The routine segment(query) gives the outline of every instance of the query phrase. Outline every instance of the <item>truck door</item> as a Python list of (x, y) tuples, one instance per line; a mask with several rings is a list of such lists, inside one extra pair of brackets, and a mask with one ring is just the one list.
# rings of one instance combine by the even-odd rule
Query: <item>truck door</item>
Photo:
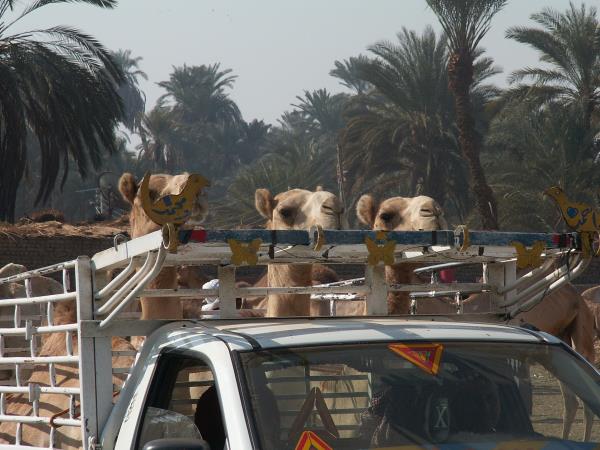
[(150, 387), (135, 447), (141, 450), (145, 443), (157, 439), (176, 438), (204, 439), (210, 446), (211, 450), (221, 450), (225, 448), (226, 436), (222, 413), (213, 374), (209, 366), (203, 360), (176, 353), (165, 353), (160, 356), (155, 376)]

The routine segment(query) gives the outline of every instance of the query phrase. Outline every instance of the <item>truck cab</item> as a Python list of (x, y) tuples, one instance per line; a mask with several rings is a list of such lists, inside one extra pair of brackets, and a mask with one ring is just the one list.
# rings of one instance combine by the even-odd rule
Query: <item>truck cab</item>
[(141, 449), (307, 449), (432, 448), (516, 448), (517, 443), (535, 448), (591, 448), (589, 443), (562, 440), (560, 426), (548, 424), (544, 412), (561, 404), (559, 390), (566, 387), (597, 414), (600, 410), (599, 376), (595, 369), (559, 340), (547, 334), (517, 327), (438, 320), (385, 318), (283, 319), (248, 321), (178, 322), (159, 328), (144, 345), (144, 349), (107, 422), (101, 439), (102, 448)]

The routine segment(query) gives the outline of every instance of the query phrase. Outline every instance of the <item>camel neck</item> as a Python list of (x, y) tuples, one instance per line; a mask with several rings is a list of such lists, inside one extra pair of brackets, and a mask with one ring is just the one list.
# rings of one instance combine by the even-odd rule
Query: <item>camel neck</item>
[[(421, 266), (418, 264), (403, 263), (385, 267), (386, 280), (389, 285), (398, 284), (410, 284), (416, 282), (417, 278), (413, 271), (416, 268)], [(408, 292), (392, 292), (388, 294), (388, 314), (408, 314), (410, 310), (410, 296)]]
[[(268, 266), (268, 285), (272, 287), (283, 287), (306, 286), (312, 285), (312, 264), (273, 264)], [(267, 313), (267, 317), (300, 316), (310, 316), (310, 295), (306, 294), (284, 294), (282, 295), (270, 295), (268, 299)]]
[[(182, 319), (183, 316), (180, 298), (176, 297), (140, 297), (141, 309), (141, 320), (161, 319), (165, 320)], [(169, 267), (161, 270), (159, 274), (149, 285), (150, 289), (177, 289), (177, 275), (175, 267)]]

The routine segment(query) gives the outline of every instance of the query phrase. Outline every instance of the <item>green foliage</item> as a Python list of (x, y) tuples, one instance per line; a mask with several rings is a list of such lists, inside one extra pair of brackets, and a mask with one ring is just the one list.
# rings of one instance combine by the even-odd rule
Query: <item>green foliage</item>
[(529, 230), (551, 230), (563, 226), (555, 206), (550, 201), (542, 202), (541, 192), (551, 186), (557, 185), (563, 188), (572, 199), (592, 204), (597, 201), (600, 174), (598, 165), (600, 125), (598, 118), (600, 103), (600, 49), (597, 37), (599, 24), (595, 8), (588, 8), (583, 4), (578, 8), (572, 4), (563, 14), (548, 7), (530, 17), (543, 28), (513, 27), (507, 31), (507, 37), (532, 47), (539, 52), (542, 67), (528, 67), (513, 72), (509, 80), (514, 84), (501, 101), (505, 105), (493, 122), (487, 140), (489, 152), (486, 158), (493, 186), (500, 195), (503, 213), (501, 220), (505, 228)]
[[(58, 0), (39, 0), (28, 4), (14, 20), (8, 21), (16, 2), (0, 1), (0, 50), (1, 54), (0, 63), (0, 162), (0, 220), (13, 221), (17, 189), (25, 171), (30, 146), (29, 135), (34, 136), (40, 149), (40, 175), (36, 201), (46, 200), (52, 191), (62, 169), (62, 184), (66, 179), (70, 163), (74, 164), (83, 176), (88, 175), (90, 162), (95, 166), (100, 165), (103, 153), (116, 151), (114, 130), (123, 117), (123, 107), (115, 87), (124, 81), (123, 73), (114, 63), (108, 51), (94, 38), (73, 28), (61, 26), (10, 34), (11, 27), (32, 12), (50, 4), (62, 2)], [(76, 3), (88, 3), (102, 7), (112, 7), (117, 2), (105, 0), (81, 0)]]
[(143, 57), (131, 57), (131, 50), (120, 50), (110, 53), (115, 63), (122, 70), (124, 77), (124, 81), (119, 85), (118, 90), (119, 95), (122, 99), (125, 110), (125, 114), (123, 119), (123, 123), (129, 131), (136, 132), (140, 131), (145, 110), (146, 97), (139, 87), (139, 79), (148, 80), (146, 73), (139, 69), (139, 64)]
[(587, 127), (591, 127), (591, 122), (600, 109), (600, 43), (598, 39), (600, 27), (596, 7), (587, 8), (583, 3), (579, 9), (571, 3), (569, 9), (562, 13), (548, 7), (530, 17), (543, 28), (523, 27), (512, 27), (507, 31), (506, 36), (519, 42), (530, 46), (539, 52), (543, 67), (527, 67), (513, 72), (508, 80), (515, 85), (509, 93), (513, 96), (521, 98), (525, 96), (541, 104), (548, 102), (563, 102), (577, 109), (572, 111), (581, 116)]
[[(368, 47), (373, 57), (356, 64), (356, 73), (373, 88), (367, 95), (355, 97), (346, 114), (348, 121), (344, 137), (345, 167), (353, 174), (350, 190), (351, 197), (355, 202), (363, 192), (372, 192), (382, 197), (397, 195), (411, 196), (420, 194), (432, 196), (460, 218), (468, 208), (469, 195), (464, 164), (457, 141), (453, 99), (448, 87), (447, 63), (449, 59), (445, 37), (438, 38), (429, 26), (421, 35), (404, 28), (397, 36), (397, 43), (382, 41)], [(482, 58), (477, 62), (473, 94), (479, 109), (496, 94), (496, 90), (482, 83), (497, 71), (490, 58)]]
[(489, 31), (493, 17), (498, 12), (507, 4), (507, 0), (426, 0), (429, 6), (437, 16), (444, 31), (448, 37), (450, 47), (455, 51), (458, 49), (463, 49), (472, 54), (475, 52), (485, 34)]

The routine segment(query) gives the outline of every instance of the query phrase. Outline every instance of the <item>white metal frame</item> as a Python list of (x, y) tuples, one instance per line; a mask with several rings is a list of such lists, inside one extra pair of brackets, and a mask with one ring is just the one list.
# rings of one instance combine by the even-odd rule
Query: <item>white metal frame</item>
[[(236, 297), (261, 296), (272, 294), (311, 294), (312, 298), (327, 301), (365, 300), (367, 315), (386, 315), (388, 292), (409, 292), (416, 296), (454, 295), (458, 313), (462, 311), (460, 293), (491, 292), (499, 312), (510, 317), (536, 304), (547, 294), (580, 274), (590, 262), (577, 249), (548, 244), (543, 266), (516, 280), (516, 250), (505, 243), (513, 235), (481, 234), (479, 244), (463, 249), (463, 241), (450, 242), (451, 232), (443, 232), (439, 240), (431, 241), (426, 233), (398, 233), (392, 237), (397, 241), (395, 255), (396, 263), (444, 263), (424, 270), (434, 271), (461, 263), (482, 263), (483, 283), (439, 283), (434, 276), (431, 284), (388, 285), (383, 265), (367, 265), (368, 250), (363, 243), (366, 236), (375, 238), (373, 232), (362, 231), (325, 234), (326, 244), (316, 251), (312, 232), (283, 232), (291, 241), (273, 242), (278, 237), (272, 234), (269, 242), (266, 230), (244, 230), (237, 232), (215, 231), (217, 238), (181, 245), (176, 253), (169, 253), (165, 247), (162, 232), (155, 232), (94, 255), (1, 279), (0, 284), (23, 281), (27, 297), (0, 301), (0, 307), (13, 308), (10, 323), (0, 325), (0, 365), (14, 367), (14, 385), (0, 385), (0, 421), (17, 422), (16, 443), (11, 448), (31, 448), (22, 445), (22, 424), (49, 423), (49, 418), (38, 415), (40, 394), (68, 395), (70, 408), (66, 416), (54, 420), (55, 425), (81, 427), (83, 446), (94, 449), (112, 408), (112, 363), (111, 336), (147, 335), (158, 327), (162, 322), (118, 322), (125, 307), (140, 296), (167, 297), (196, 297), (219, 296), (221, 309), (204, 317), (237, 318)], [(253, 233), (266, 238), (258, 253), (258, 264), (321, 263), (365, 263), (365, 278), (317, 286), (297, 287), (235, 288), (236, 267), (231, 264), (232, 253), (225, 239), (229, 235), (248, 241)], [(219, 289), (147, 289), (162, 268), (175, 265), (218, 265)], [(37, 336), (64, 332), (67, 344), (67, 354), (48, 357), (38, 356)], [(63, 294), (35, 297), (31, 295), (31, 277), (53, 274), (62, 280)], [(80, 387), (65, 388), (54, 385), (55, 364), (78, 364)], [(9, 393), (27, 394), (32, 406), (32, 414), (28, 416), (6, 415), (6, 397)], [(77, 309), (77, 323), (58, 325), (53, 324), (53, 304), (75, 300)], [(32, 364), (48, 366), (50, 387), (24, 383), (23, 370)], [(16, 356), (5, 351), (5, 337), (20, 337), (29, 354)], [(43, 321), (21, 315), (24, 306), (41, 305)], [(518, 235), (525, 240), (539, 238), (551, 242), (551, 235)], [(74, 354), (71, 342), (72, 334), (77, 334), (78, 354)], [(109, 282), (107, 272), (113, 269), (123, 270)], [(81, 419), (75, 415), (75, 404), (80, 403)], [(74, 274), (75, 290), (71, 288), (70, 273)], [(54, 431), (52, 427), (49, 449), (53, 447)], [(561, 257), (564, 261), (556, 267), (552, 267)], [(487, 238), (492, 245), (484, 245)]]

